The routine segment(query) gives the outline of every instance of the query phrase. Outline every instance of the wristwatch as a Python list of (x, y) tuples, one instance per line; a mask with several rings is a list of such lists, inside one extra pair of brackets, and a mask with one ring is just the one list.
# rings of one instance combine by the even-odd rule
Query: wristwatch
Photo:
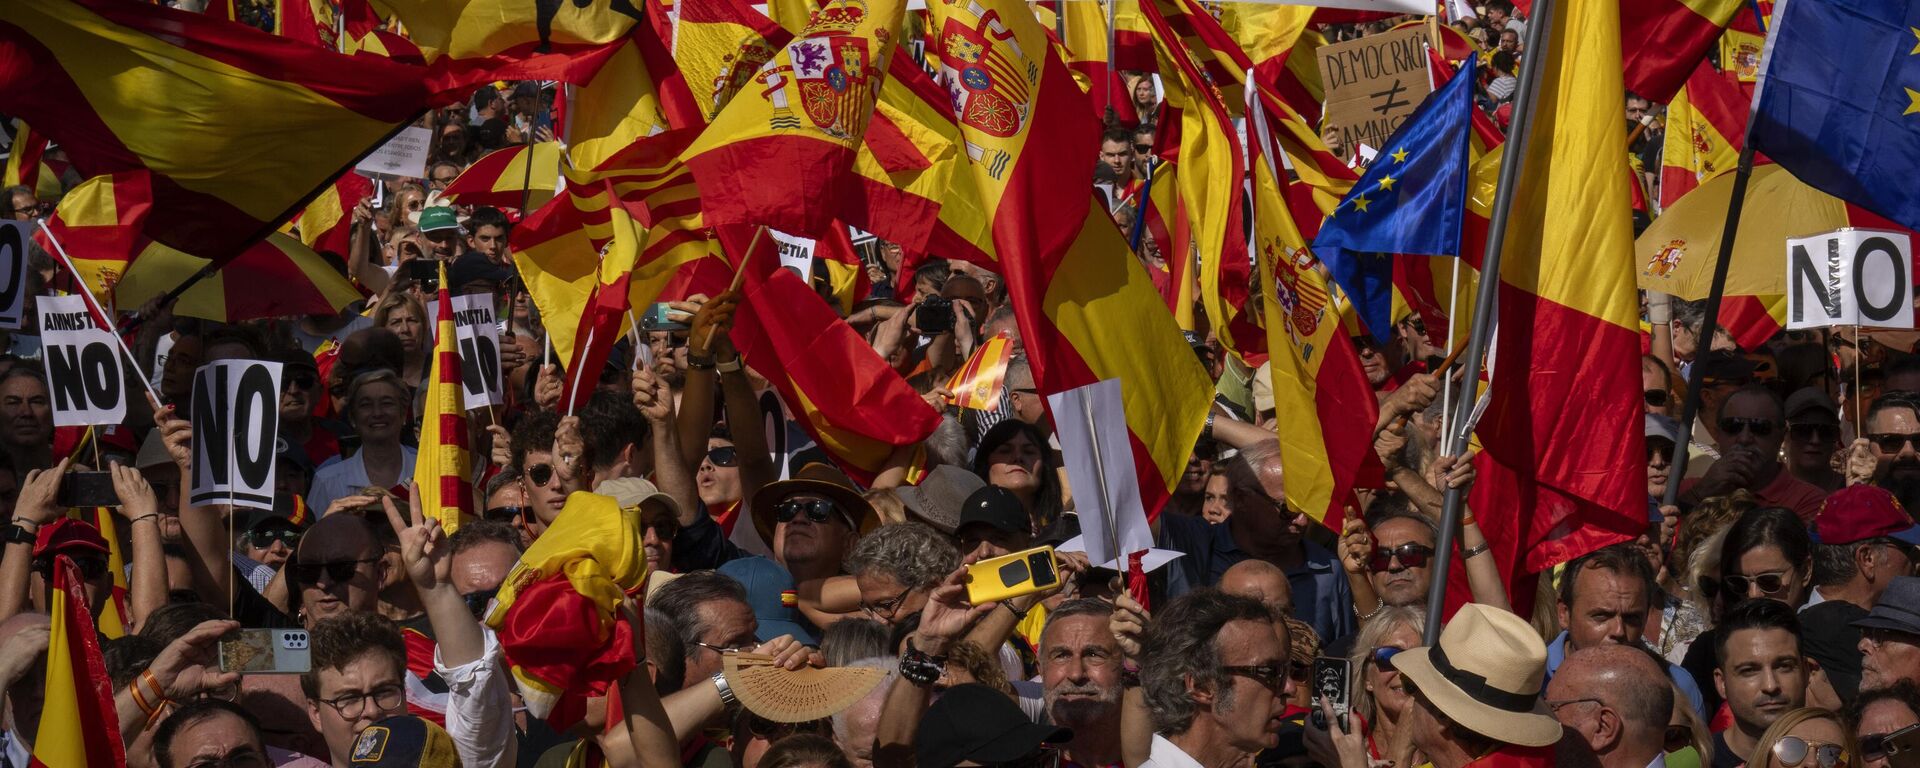
[(731, 708), (737, 705), (737, 699), (723, 673), (714, 673), (711, 678), (724, 707)]
[(4, 533), (0, 533), (0, 539), (7, 543), (19, 543), (31, 545), (37, 543), (37, 532), (29, 530), (17, 523), (11, 523), (4, 528)]
[(901, 676), (912, 684), (923, 687), (932, 686), (943, 673), (947, 657), (930, 655), (914, 647), (910, 638), (906, 641), (899, 665)]
[(716, 362), (714, 366), (715, 370), (721, 374), (727, 374), (739, 372), (744, 368), (740, 358), (737, 356), (731, 360)]
[(713, 356), (699, 356), (690, 354), (688, 357), (688, 368), (695, 370), (713, 370), (716, 366)]

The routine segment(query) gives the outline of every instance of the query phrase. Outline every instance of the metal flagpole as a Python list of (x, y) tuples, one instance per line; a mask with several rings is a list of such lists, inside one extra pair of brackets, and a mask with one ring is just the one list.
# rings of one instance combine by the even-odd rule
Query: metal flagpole
[[(1462, 381), (1477, 382), (1495, 321), (1500, 264), (1514, 191), (1526, 156), (1544, 64), (1548, 59), (1555, 0), (1535, 0), (1533, 16), (1527, 20), (1524, 63), (1513, 111), (1513, 130), (1504, 146), (1506, 161), (1502, 163), (1475, 302), (1474, 320), (1470, 330)], [(1423, 642), (1428, 645), (1436, 644), (1441, 627), (1448, 572), (1444, 564), (1451, 559), (1456, 531), (1465, 499), (1461, 489), (1447, 488), (1436, 544), (1436, 555), (1443, 565), (1434, 569), (1427, 601), (1427, 614)], [(1463, 396), (1453, 402), (1452, 432), (1444, 434), (1443, 456), (1459, 455), (1465, 452), (1474, 398)]]
[[(104, 328), (114, 340), (131, 365), (144, 374), (144, 369), (116, 328), (112, 317), (95, 299), (87, 282), (74, 265), (63, 245), (43, 219), (36, 223), (52, 245), (59, 259), (79, 285), (78, 293), (106, 327)], [(155, 388), (147, 375), (140, 375), (139, 379), (157, 406), (166, 402)]]
[[(1117, 114), (1115, 86), (1119, 78), (1115, 68), (1116, 22), (1116, 10), (1119, 0), (1104, 0), (1106, 5), (1106, 65), (1108, 101), (1106, 116), (1110, 124), (1117, 119)], [(1126, 96), (1131, 99), (1130, 91)]]

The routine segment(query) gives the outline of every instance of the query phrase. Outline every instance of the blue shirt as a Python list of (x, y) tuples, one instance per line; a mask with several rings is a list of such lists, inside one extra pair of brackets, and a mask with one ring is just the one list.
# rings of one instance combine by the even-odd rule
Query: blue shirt
[[(1313, 627), (1323, 647), (1354, 632), (1358, 623), (1352, 607), (1353, 600), (1346, 574), (1333, 553), (1303, 538), (1304, 556), (1301, 565), (1286, 570), (1289, 582), (1295, 617)], [(1251, 557), (1237, 548), (1226, 525), (1215, 525), (1216, 551), (1208, 584), (1217, 585), (1225, 571), (1234, 564)]]
[[(1706, 708), (1702, 694), (1692, 675), (1684, 669), (1669, 662), (1662, 660), (1670, 677), (1703, 721), (1711, 720)], [(1566, 646), (1569, 636), (1568, 631), (1562, 631), (1548, 647), (1545, 681), (1549, 681), (1566, 657)]]

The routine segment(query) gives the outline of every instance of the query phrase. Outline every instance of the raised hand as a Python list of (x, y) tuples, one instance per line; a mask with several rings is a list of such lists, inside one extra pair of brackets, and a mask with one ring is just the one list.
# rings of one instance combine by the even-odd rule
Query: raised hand
[(382, 497), (381, 502), (390, 525), (399, 539), (401, 555), (407, 575), (418, 591), (424, 594), (451, 584), (451, 549), (439, 520), (426, 518), (419, 504), (419, 491), (417, 485), (409, 484), (408, 517), (402, 518), (391, 495)]

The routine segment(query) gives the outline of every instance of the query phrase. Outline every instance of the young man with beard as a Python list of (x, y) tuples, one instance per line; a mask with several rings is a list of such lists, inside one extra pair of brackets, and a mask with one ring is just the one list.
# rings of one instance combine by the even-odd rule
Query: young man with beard
[(1717, 666), (1714, 673), (1715, 684), (1732, 714), (1732, 726), (1715, 735), (1711, 768), (1737, 768), (1776, 719), (1806, 704), (1807, 666), (1800, 645), (1800, 624), (1792, 609), (1777, 600), (1759, 598), (1742, 601), (1728, 610), (1718, 624)]
[(1121, 762), (1120, 735), (1123, 676), (1121, 652), (1108, 626), (1113, 606), (1095, 599), (1073, 599), (1062, 603), (1049, 614), (1037, 651), (1047, 715), (1052, 723), (1072, 729), (1073, 738), (1059, 748), (1065, 765), (1086, 766), (1111, 766)]
[(1920, 406), (1920, 400), (1912, 393), (1891, 392), (1875, 400), (1867, 415), (1865, 436), (1855, 440), (1850, 452), (1847, 483), (1871, 482), (1892, 492), (1906, 509), (1920, 509), (1920, 450)]

